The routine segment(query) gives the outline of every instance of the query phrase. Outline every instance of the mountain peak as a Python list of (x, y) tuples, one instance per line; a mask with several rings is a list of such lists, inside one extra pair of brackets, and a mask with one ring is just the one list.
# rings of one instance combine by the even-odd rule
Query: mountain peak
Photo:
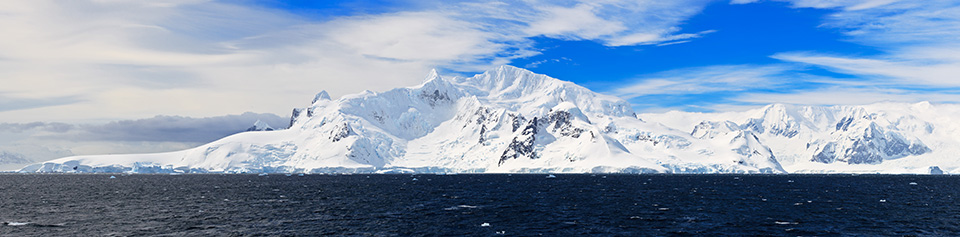
[(247, 129), (246, 131), (271, 131), (276, 130), (270, 126), (270, 125), (263, 121), (258, 119), (256, 122), (254, 122), (253, 126)]
[(427, 83), (431, 81), (438, 80), (442, 79), (442, 78), (439, 74), (437, 69), (433, 68), (435, 69), (431, 69), (427, 75), (423, 80), (423, 84)]
[(313, 99), (312, 103), (316, 103), (318, 101), (327, 100), (331, 100), (331, 98), (328, 93), (324, 90), (321, 90), (320, 92), (316, 94), (314, 99)]

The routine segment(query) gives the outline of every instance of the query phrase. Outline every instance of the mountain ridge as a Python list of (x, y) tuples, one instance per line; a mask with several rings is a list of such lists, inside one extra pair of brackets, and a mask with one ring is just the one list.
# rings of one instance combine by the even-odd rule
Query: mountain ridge
[[(960, 161), (941, 158), (943, 151), (957, 150), (960, 144), (947, 145), (951, 138), (940, 131), (934, 137), (934, 124), (909, 114), (912, 107), (940, 123), (944, 120), (929, 103), (898, 105), (899, 111), (874, 111), (870, 106), (824, 107), (775, 104), (754, 110), (721, 116), (679, 112), (637, 115), (628, 102), (616, 97), (600, 94), (578, 85), (511, 66), (501, 66), (472, 77), (443, 78), (435, 70), (430, 72), (420, 85), (379, 92), (366, 91), (333, 99), (324, 91), (317, 94), (309, 107), (294, 109), (289, 130), (243, 132), (193, 149), (166, 153), (68, 157), (25, 167), (21, 172), (135, 172), (140, 173), (221, 172), (232, 173), (255, 172), (369, 173), (416, 172), (441, 173), (481, 172), (503, 173), (535, 172), (714, 173), (756, 173), (829, 172), (930, 173), (943, 167), (951, 173), (960, 168)], [(934, 156), (912, 166), (904, 161)], [(688, 127), (676, 121), (699, 121)], [(937, 143), (931, 147), (924, 141)]]

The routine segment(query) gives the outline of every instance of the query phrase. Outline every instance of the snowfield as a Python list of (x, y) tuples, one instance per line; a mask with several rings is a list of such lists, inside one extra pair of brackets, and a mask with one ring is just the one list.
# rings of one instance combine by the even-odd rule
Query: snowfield
[(672, 112), (657, 114), (635, 114), (629, 103), (616, 97), (599, 94), (578, 85), (510, 66), (503, 66), (469, 78), (443, 78), (433, 71), (421, 85), (376, 93), (368, 91), (332, 100), (326, 92), (318, 93), (311, 106), (294, 110), (289, 129), (277, 130), (259, 122), (247, 132), (230, 136), (193, 149), (166, 153), (67, 157), (24, 167), (20, 172), (241, 173), (555, 173), (898, 173), (935, 174), (960, 172), (960, 106), (948, 104), (933, 105), (924, 101), (916, 104), (888, 103), (859, 106), (799, 106), (776, 104), (745, 112), (711, 113)]

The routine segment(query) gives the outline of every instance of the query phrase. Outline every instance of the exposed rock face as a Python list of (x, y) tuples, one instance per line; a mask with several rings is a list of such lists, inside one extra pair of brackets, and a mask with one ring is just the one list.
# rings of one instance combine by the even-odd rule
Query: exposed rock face
[(338, 142), (343, 139), (355, 133), (353, 132), (349, 124), (345, 123), (334, 126), (330, 133), (329, 139), (334, 142)]
[(536, 159), (537, 155), (534, 148), (537, 133), (539, 129), (538, 118), (535, 117), (526, 124), (517, 136), (515, 136), (501, 156), (498, 165), (501, 165), (509, 159), (516, 159), (521, 157), (525, 157), (531, 159)]
[[(855, 136), (839, 141), (832, 141), (828, 142), (814, 155), (813, 160), (821, 163), (843, 162), (851, 164), (878, 164), (882, 162), (886, 159), (894, 159), (914, 155), (920, 155), (931, 151), (927, 146), (917, 141), (911, 141), (897, 133), (885, 131), (875, 123), (870, 123), (867, 127), (862, 130), (856, 130), (862, 132), (861, 136)], [(838, 126), (838, 131), (849, 132), (849, 120), (841, 121), (842, 126)]]

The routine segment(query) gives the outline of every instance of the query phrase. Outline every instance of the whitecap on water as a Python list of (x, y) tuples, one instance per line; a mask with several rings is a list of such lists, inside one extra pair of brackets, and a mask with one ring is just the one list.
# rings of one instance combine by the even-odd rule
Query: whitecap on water
[(778, 225), (795, 225), (799, 224), (798, 222), (782, 221), (775, 221), (774, 223)]
[(488, 223), (483, 223), (479, 226), (484, 227), (489, 227), (492, 225)]
[(478, 206), (464, 205), (457, 205), (459, 206), (455, 206), (446, 208), (443, 209), (449, 211), (463, 209), (473, 209), (478, 208)]
[(29, 222), (2, 222), (3, 225), (8, 226), (21, 226), (42, 227), (62, 227), (66, 225), (64, 224), (40, 224)]
[(546, 178), (556, 178), (556, 176), (552, 174), (548, 175), (547, 174)]

